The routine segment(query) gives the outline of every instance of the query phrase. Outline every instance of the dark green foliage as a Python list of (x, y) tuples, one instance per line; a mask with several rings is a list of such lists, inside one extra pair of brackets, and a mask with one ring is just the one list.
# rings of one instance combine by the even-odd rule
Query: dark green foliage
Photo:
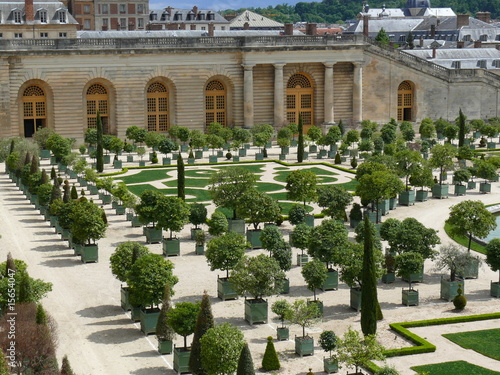
[(389, 44), (390, 40), (390, 39), (385, 30), (383, 29), (385, 28), (381, 28), (376, 37), (375, 36), (375, 41), (382, 44)]
[(357, 169), (356, 168), (358, 164), (357, 159), (356, 161), (356, 157), (353, 157), (351, 161), (351, 166), (353, 169)]
[(99, 111), (97, 112), (96, 123), (97, 130), (96, 149), (96, 169), (98, 173), (103, 172), (104, 166), (104, 157), (103, 153), (104, 151), (103, 146), (104, 148), (103, 135), (103, 126), (101, 117)]
[(197, 229), (199, 224), (205, 224), (207, 220), (207, 210), (204, 204), (198, 203), (194, 203), (190, 205), (190, 209), (189, 220)]
[(50, 177), (53, 182), (57, 177), (56, 170), (55, 172), (55, 168), (54, 165), (51, 169), (51, 172)]
[(337, 151), (336, 155), (335, 156), (334, 163), (337, 164), (341, 164), (341, 157), (339, 152)]
[(463, 294), (463, 291), (459, 284), (459, 288), (457, 289), (457, 293), (458, 295), (453, 299), (453, 303), (455, 307), (455, 309), (459, 310), (463, 310), (465, 307), (467, 303), (467, 299), (466, 298)]
[(307, 286), (309, 290), (313, 291), (314, 295), (314, 300), (316, 300), (316, 289), (322, 287), (327, 278), (327, 269), (324, 263), (314, 258), (313, 260), (304, 265), (301, 272), (306, 282)]
[(464, 144), (466, 128), (466, 122), (465, 124), (466, 118), (461, 109), (459, 111), (458, 125), (459, 127), (458, 141), (459, 139), (459, 147), (463, 146)]
[(304, 206), (295, 203), (289, 211), (289, 220), (292, 225), (297, 225), (303, 223), (307, 214), (307, 212)]
[(141, 257), (145, 255), (150, 253), (147, 247), (137, 242), (128, 241), (119, 244), (114, 252), (110, 257), (110, 265), (112, 273), (116, 278), (122, 282), (127, 282), (128, 273), (135, 262)]
[(185, 171), (184, 162), (180, 153), (177, 156), (177, 196), (182, 199), (185, 200)]
[(345, 131), (345, 127), (344, 127), (342, 119), (341, 119), (338, 124), (338, 127), (342, 136), (344, 135)]
[(414, 49), (414, 38), (412, 33), (411, 30), (408, 34), (406, 42), (409, 49)]
[(337, 338), (334, 332), (330, 330), (326, 330), (328, 331), (323, 331), (320, 335), (319, 344), (324, 351), (330, 353), (330, 357), (331, 357), (331, 353), (337, 346)]
[(198, 314), (200, 309), (200, 303), (178, 302), (175, 307), (170, 309), (167, 314), (167, 322), (174, 330), (179, 335), (183, 336), (184, 340), (184, 348), (187, 349), (187, 336), (191, 335), (194, 332)]
[(151, 162), (152, 164), (156, 164), (158, 163), (158, 159), (157, 152), (155, 151), (153, 151), (151, 158)]
[(24, 165), (27, 165), (31, 163), (31, 156), (28, 151), (25, 155)]
[(70, 365), (67, 355), (64, 355), (62, 362), (61, 370), (60, 375), (74, 375), (74, 373)]
[(63, 202), (68, 204), (71, 198), (71, 190), (69, 185), (66, 179), (65, 183), (66, 182), (64, 186), (63, 187), (64, 192), (63, 195)]
[(298, 136), (297, 161), (300, 163), (302, 163), (304, 156), (304, 143), (303, 126), (303, 122), (302, 117), (299, 113), (298, 129), (299, 137)]
[[(279, 370), (281, 366), (281, 365), (274, 346), (273, 339), (270, 335), (267, 339), (267, 343), (265, 351), (262, 362), (262, 368), (266, 371)], [(300, 137), (300, 132), (299, 135)]]
[(78, 199), (78, 193), (75, 185), (73, 183), (73, 186), (71, 188), (70, 196), (72, 200), (74, 200)]
[(209, 234), (214, 236), (218, 236), (228, 231), (228, 221), (226, 217), (223, 213), (219, 211), (215, 211), (211, 216), (210, 220), (208, 222), (208, 230)]
[(365, 336), (377, 333), (377, 307), (378, 303), (377, 292), (377, 285), (374, 255), (374, 247), (373, 234), (371, 230), (368, 215), (364, 218), (364, 242), (363, 267), (361, 289), (361, 323), (362, 331)]
[(200, 339), (209, 329), (214, 327), (214, 320), (211, 308), (210, 298), (206, 291), (205, 291), (201, 302), (200, 309), (198, 314), (191, 347), (191, 352), (189, 364), (189, 368), (193, 375), (202, 375), (206, 374), (202, 366), (201, 359), (201, 350)]
[(33, 155), (31, 161), (30, 174), (33, 174), (31, 175), (38, 173), (39, 171), (38, 159), (36, 155)]
[(50, 182), (46, 171), (45, 169), (42, 169), (40, 184), (45, 184)]
[(237, 370), (236, 375), (255, 375), (255, 371), (253, 362), (251, 354), (247, 343), (245, 343), (242, 350), (239, 358)]
[(168, 313), (172, 307), (171, 300), (171, 295), (172, 287), (169, 283), (165, 283), (164, 292), (162, 303), (162, 307), (159, 314), (156, 329), (156, 335), (159, 341), (164, 341), (173, 340), (175, 336), (175, 333), (171, 326), (168, 325), (167, 320)]
[(46, 325), (47, 323), (47, 315), (42, 305), (40, 304), (37, 305), (36, 316), (36, 323), (40, 325)]
[(361, 221), (363, 217), (362, 211), (361, 209), (361, 205), (357, 203), (354, 203), (349, 215), (350, 219), (357, 221)]

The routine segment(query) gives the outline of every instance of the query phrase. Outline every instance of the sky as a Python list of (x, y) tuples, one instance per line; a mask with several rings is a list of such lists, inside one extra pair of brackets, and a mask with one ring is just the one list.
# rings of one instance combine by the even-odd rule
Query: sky
[(195, 5), (201, 9), (212, 9), (217, 11), (227, 9), (236, 9), (248, 7), (266, 7), (270, 5), (274, 6), (280, 4), (285, 4), (293, 5), (300, 1), (311, 2), (306, 0), (196, 0), (179, 0), (171, 2), (158, 0), (150, 0), (150, 9), (162, 9), (168, 6), (183, 9), (190, 9)]

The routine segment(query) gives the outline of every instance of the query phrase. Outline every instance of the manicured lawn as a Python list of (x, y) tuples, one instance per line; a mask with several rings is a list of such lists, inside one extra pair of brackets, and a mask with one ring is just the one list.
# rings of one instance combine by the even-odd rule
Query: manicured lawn
[(500, 360), (500, 329), (489, 329), (487, 330), (482, 330), (466, 332), (462, 332), (449, 334), (443, 334), (443, 336), (458, 345), (466, 349), (471, 349), (485, 356), (492, 358), (496, 360)]
[[(331, 177), (329, 178), (325, 177), (324, 180), (321, 180), (321, 176), (331, 176), (338, 175), (337, 173), (320, 168), (316, 167), (312, 167), (314, 168), (301, 169), (301, 170), (314, 172), (319, 178), (322, 183), (331, 182), (333, 182), (337, 180), (337, 179)], [(286, 180), (287, 176), (291, 173), (291, 169), (286, 171), (282, 171), (278, 172), (274, 179), (279, 182), (286, 183)]]
[(269, 195), (275, 199), (280, 201), (283, 200), (287, 200), (287, 192), (280, 192), (276, 193), (270, 193)]
[(263, 164), (251, 164), (245, 165), (237, 164), (239, 165), (222, 166), (218, 166), (213, 168), (220, 169), (225, 169), (229, 167), (232, 168), (236, 168), (234, 167), (245, 169), (251, 172), (256, 173), (262, 173), (265, 165)]
[(124, 183), (129, 184), (140, 183), (159, 180), (171, 177), (168, 173), (174, 170), (170, 168), (171, 169), (154, 169), (144, 170), (136, 174), (128, 176), (120, 176), (115, 179), (124, 181)]
[(256, 182), (256, 186), (257, 190), (264, 192), (267, 192), (281, 190), (285, 188), (285, 186), (280, 184), (273, 183), (267, 182)]
[[(282, 209), (282, 215), (287, 215), (289, 214), (289, 210), (293, 207), (292, 206), (296, 204), (297, 203), (285, 202), (279, 202), (279, 204)], [(313, 211), (313, 207), (306, 205), (306, 207), (305, 207), (307, 212), (311, 212)]]
[[(185, 181), (185, 186), (188, 187), (193, 187), (204, 188), (208, 185), (209, 181), (208, 179), (204, 178), (186, 178)], [(162, 183), (168, 187), (177, 187), (177, 180), (172, 180), (168, 181)]]
[[(455, 236), (451, 234), (451, 226), (447, 223), (445, 223), (445, 227), (444, 228), (447, 235), (456, 242), (463, 246), (468, 247), (468, 245), (469, 239), (463, 236)], [(471, 245), (471, 249), (475, 251), (479, 252), (483, 254), (487, 254), (486, 253), (485, 247), (479, 244), (472, 240)]]
[(346, 183), (337, 184), (341, 186), (342, 186), (348, 191), (355, 191), (356, 188), (359, 183), (356, 179), (352, 179), (352, 180)]
[(469, 363), (465, 361), (455, 361), (451, 362), (446, 362), (412, 367), (411, 369), (415, 371), (427, 372), (431, 375), (490, 375), (499, 374), (499, 372), (494, 371), (478, 366)]
[(212, 175), (215, 171), (214, 170), (204, 169), (192, 169), (186, 168), (185, 172), (185, 176), (188, 177), (199, 177), (208, 178), (212, 176)]

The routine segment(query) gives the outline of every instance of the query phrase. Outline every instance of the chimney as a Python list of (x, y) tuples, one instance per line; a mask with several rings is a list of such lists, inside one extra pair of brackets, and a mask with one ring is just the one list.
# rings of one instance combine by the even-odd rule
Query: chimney
[(190, 26), (190, 30), (196, 30), (196, 25), (195, 24), (191, 24)]
[(469, 24), (469, 15), (465, 14), (461, 14), (457, 15), (457, 27), (455, 28), (459, 29), (464, 26), (468, 26)]
[(34, 13), (33, 0), (25, 0), (25, 11), (26, 21), (34, 21)]
[(464, 48), (465, 44), (465, 42), (463, 41), (457, 41), (457, 49)]
[(433, 47), (432, 50), (432, 58), (435, 59), (436, 57), (436, 47)]
[(474, 48), (481, 48), (482, 42), (480, 40), (476, 40), (475, 42), (474, 40)]
[(209, 23), (208, 26), (208, 35), (209, 37), (213, 37), (214, 35), (214, 25), (213, 23)]
[(367, 14), (365, 15), (363, 15), (363, 34), (366, 38), (367, 37), (369, 36), (369, 20), (370, 16)]
[(248, 22), (245, 22), (243, 26), (243, 30), (249, 30), (250, 28), (250, 26)]
[(487, 11), (483, 12), (477, 12), (476, 14), (476, 18), (481, 21), (486, 23), (490, 23), (491, 21), (491, 13)]
[(198, 14), (198, 8), (195, 4), (192, 9), (195, 15), (195, 18)]
[(167, 12), (170, 16), (171, 14), (171, 12), (173, 8), (170, 6), (169, 5), (166, 9)]
[(313, 36), (311, 35), (316, 35), (316, 23), (307, 23), (306, 26), (306, 35)]
[(424, 45), (424, 38), (422, 35), (419, 40), (419, 46), (422, 48)]
[(285, 23), (285, 35), (293, 35), (293, 24), (291, 23)]
[(433, 23), (433, 25), (431, 25), (430, 35), (431, 39), (435, 39), (436, 31), (436, 27)]

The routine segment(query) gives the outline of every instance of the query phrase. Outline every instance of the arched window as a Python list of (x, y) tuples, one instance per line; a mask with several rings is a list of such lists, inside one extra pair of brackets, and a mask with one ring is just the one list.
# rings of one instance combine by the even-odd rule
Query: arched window
[(288, 82), (286, 92), (286, 114), (288, 123), (298, 123), (299, 115), (301, 115), (305, 132), (313, 123), (313, 114), (314, 110), (313, 105), (313, 93), (314, 89), (310, 80), (306, 75), (299, 73), (291, 76)]
[(408, 81), (402, 81), (398, 87), (397, 104), (397, 115), (398, 121), (412, 121), (414, 113), (413, 112), (413, 104), (414, 100), (413, 96), (413, 84)]
[(91, 85), (87, 90), (86, 94), (87, 112), (87, 128), (96, 128), (96, 124), (97, 112), (99, 111), (102, 121), (104, 134), (109, 134), (109, 102), (108, 93), (106, 89), (103, 85), (97, 83)]
[(22, 100), (23, 106), (24, 137), (32, 137), (36, 131), (46, 126), (46, 98), (44, 90), (38, 86), (33, 85), (28, 87), (24, 90)]
[(222, 82), (217, 80), (213, 80), (208, 83), (205, 89), (205, 102), (206, 126), (213, 122), (217, 122), (226, 127), (226, 109), (226, 90), (225, 86)]
[(166, 86), (159, 82), (154, 82), (147, 88), (147, 119), (148, 131), (166, 132), (169, 127), (168, 104), (168, 92)]

